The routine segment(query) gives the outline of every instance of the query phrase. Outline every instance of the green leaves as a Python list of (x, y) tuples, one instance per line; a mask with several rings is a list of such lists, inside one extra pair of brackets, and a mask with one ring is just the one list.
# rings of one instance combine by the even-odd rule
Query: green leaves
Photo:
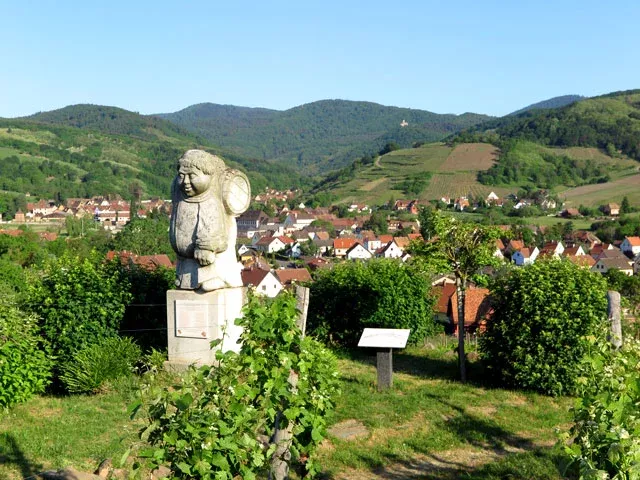
[(490, 370), (506, 385), (532, 389), (553, 395), (567, 394), (575, 391), (579, 375), (578, 366), (588, 349), (590, 336), (600, 338), (601, 327), (606, 317), (606, 286), (602, 278), (569, 262), (556, 260), (548, 261), (538, 260), (535, 264), (513, 270), (496, 280), (492, 286), (492, 295), (494, 299), (494, 313), (492, 321), (488, 322), (486, 331), (480, 338), (481, 357)]
[(574, 423), (569, 433), (562, 433), (561, 438), (565, 453), (571, 461), (571, 466), (578, 471), (581, 479), (594, 478), (609, 478), (617, 480), (640, 478), (640, 444), (637, 439), (640, 438), (640, 419), (638, 415), (638, 406), (640, 402), (640, 390), (638, 386), (638, 367), (640, 363), (640, 342), (626, 337), (623, 347), (617, 351), (609, 343), (599, 344), (590, 341), (588, 357), (580, 364), (581, 381), (579, 385), (580, 398), (573, 409)]
[(151, 464), (169, 464), (175, 478), (217, 479), (252, 478), (264, 473), (274, 450), (266, 447), (256, 439), (261, 435), (272, 436), (278, 412), (286, 412), (286, 421), (294, 428), (292, 454), (310, 456), (325, 434), (326, 416), (333, 408), (338, 385), (336, 360), (328, 350), (310, 337), (303, 338), (296, 324), (297, 314), (294, 297), (286, 294), (271, 300), (251, 296), (242, 316), (236, 323), (244, 327), (240, 354), (232, 352), (218, 353), (218, 367), (206, 366), (191, 370), (184, 380), (169, 391), (156, 387), (146, 393), (148, 412), (147, 426), (141, 430), (141, 439), (154, 446)]

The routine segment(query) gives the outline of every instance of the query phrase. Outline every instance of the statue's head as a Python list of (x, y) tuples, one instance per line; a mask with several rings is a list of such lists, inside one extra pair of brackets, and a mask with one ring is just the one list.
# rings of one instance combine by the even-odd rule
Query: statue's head
[(178, 160), (178, 181), (180, 190), (188, 197), (193, 197), (204, 193), (211, 188), (212, 180), (222, 174), (225, 170), (224, 162), (218, 157), (201, 150), (189, 150)]

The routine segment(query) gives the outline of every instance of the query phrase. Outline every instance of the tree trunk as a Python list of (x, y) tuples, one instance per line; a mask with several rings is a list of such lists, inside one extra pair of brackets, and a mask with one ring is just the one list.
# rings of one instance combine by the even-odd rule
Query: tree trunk
[(466, 279), (456, 276), (457, 310), (458, 308), (458, 354), (460, 373), (460, 378), (462, 383), (466, 383), (466, 367), (465, 344), (465, 331), (464, 327), (465, 309)]

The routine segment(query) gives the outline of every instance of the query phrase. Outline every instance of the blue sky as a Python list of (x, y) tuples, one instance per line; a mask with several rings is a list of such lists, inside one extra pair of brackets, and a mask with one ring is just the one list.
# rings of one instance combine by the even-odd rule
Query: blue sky
[(500, 116), (537, 101), (564, 94), (596, 95), (624, 89), (640, 88), (640, 2), (566, 1), (374, 1), (183, 1), (111, 0), (107, 2), (0, 0), (0, 53), (0, 117), (21, 116), (78, 103), (111, 105), (142, 113), (174, 112), (192, 104), (206, 102), (284, 109), (321, 99), (336, 98), (367, 101), (444, 113), (477, 112)]

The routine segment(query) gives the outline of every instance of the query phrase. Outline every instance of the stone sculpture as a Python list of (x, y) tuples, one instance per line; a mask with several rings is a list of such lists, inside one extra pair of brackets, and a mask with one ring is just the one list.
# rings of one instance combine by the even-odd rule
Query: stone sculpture
[(176, 269), (176, 287), (181, 289), (207, 292), (224, 288), (242, 287), (241, 266), (236, 259), (235, 248), (237, 230), (235, 217), (246, 211), (250, 202), (250, 185), (246, 175), (237, 170), (226, 167), (221, 158), (201, 150), (189, 150), (178, 160), (178, 173), (172, 185), (172, 210), (170, 228), (170, 241), (178, 257)]

